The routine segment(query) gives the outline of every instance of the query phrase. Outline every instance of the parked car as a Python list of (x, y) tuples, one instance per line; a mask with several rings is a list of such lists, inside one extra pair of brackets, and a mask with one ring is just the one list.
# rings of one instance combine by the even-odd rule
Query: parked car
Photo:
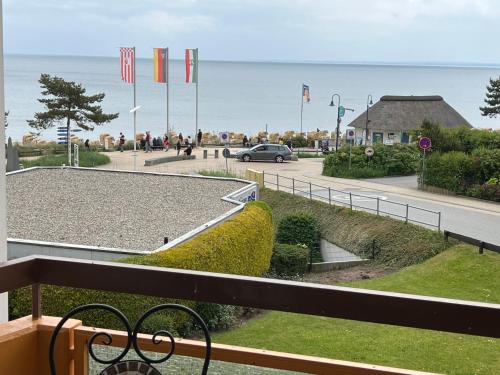
[(281, 163), (285, 160), (291, 160), (292, 151), (285, 145), (273, 144), (259, 144), (249, 149), (240, 151), (235, 154), (236, 158), (243, 161), (247, 162), (252, 161), (269, 161), (273, 160), (278, 163)]

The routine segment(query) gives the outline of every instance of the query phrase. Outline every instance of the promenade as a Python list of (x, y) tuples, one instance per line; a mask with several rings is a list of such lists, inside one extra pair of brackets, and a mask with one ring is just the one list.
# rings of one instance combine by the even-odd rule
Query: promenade
[[(247, 168), (292, 178), (355, 194), (371, 195), (402, 203), (442, 212), (442, 229), (448, 230), (489, 242), (500, 245), (500, 204), (476, 199), (458, 196), (448, 196), (417, 190), (399, 177), (370, 180), (358, 180), (328, 177), (321, 175), (323, 158), (307, 158), (281, 164), (270, 162), (254, 162), (246, 163), (230, 158), (227, 162), (228, 172), (243, 176)], [(203, 159), (203, 149), (194, 150), (195, 160), (187, 160), (162, 164), (150, 167), (145, 167), (143, 162), (147, 159), (176, 154), (175, 150), (164, 152), (156, 151), (151, 153), (137, 152), (136, 162), (137, 170), (167, 173), (196, 173), (201, 170), (226, 170), (226, 161), (222, 156), (222, 148), (219, 149), (220, 159), (214, 159), (214, 149), (208, 147), (209, 159)], [(116, 152), (108, 153), (112, 162), (100, 168), (133, 170), (133, 152), (127, 151), (122, 153)], [(231, 149), (232, 154), (237, 150)]]

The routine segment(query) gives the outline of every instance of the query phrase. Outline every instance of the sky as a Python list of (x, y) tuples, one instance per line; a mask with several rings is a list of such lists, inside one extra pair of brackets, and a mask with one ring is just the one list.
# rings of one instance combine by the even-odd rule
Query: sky
[(182, 58), (185, 48), (200, 48), (200, 60), (268, 61), (420, 63), (473, 64), (500, 65), (500, 49), (497, 44), (500, 33), (500, 0), (140, 0), (4, 0), (4, 27), (5, 53), (10, 54), (116, 56), (120, 46), (136, 46), (138, 56), (150, 57), (152, 47), (170, 47), (172, 58)]

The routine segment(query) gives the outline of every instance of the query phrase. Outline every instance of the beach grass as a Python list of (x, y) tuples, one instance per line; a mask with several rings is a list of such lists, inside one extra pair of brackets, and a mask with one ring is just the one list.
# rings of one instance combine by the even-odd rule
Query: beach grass
[[(68, 159), (67, 155), (63, 154), (57, 155), (46, 155), (35, 159), (27, 160), (22, 160), (21, 162), (24, 168), (28, 168), (38, 166), (62, 166), (63, 164), (68, 165)], [(111, 162), (111, 160), (108, 156), (98, 152), (81, 152), (79, 155), (79, 167), (93, 167), (107, 164)]]
[[(361, 322), (280, 312), (269, 312), (244, 324), (241, 328), (214, 335), (214, 341), (219, 343), (368, 363), (417, 370), (460, 375), (473, 374), (500, 374), (500, 340), (488, 338)], [(381, 278), (346, 284), (354, 287), (469, 300), (500, 304), (500, 254), (486, 251), (483, 255), (479, 255), (475, 247), (458, 245), (422, 263), (405, 268), (398, 272)]]
[(242, 178), (235, 172), (230, 170), (226, 172), (225, 170), (207, 169), (202, 169), (204, 170), (199, 170), (197, 173), (203, 176), (217, 177), (234, 178)]

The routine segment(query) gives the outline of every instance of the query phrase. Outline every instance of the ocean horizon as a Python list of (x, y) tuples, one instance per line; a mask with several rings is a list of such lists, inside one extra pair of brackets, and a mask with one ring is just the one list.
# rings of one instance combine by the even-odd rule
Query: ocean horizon
[[(333, 93), (341, 94), (341, 105), (354, 109), (354, 113), (348, 112), (343, 119), (341, 130), (366, 109), (367, 95), (371, 94), (376, 102), (383, 95), (440, 95), (475, 127), (500, 129), (500, 119), (490, 119), (480, 115), (479, 107), (483, 105), (488, 79), (500, 76), (500, 65), (466, 63), (462, 64), (430, 63), (287, 61), (229, 61), (199, 60), (199, 128), (206, 132), (234, 131), (252, 135), (268, 127), (269, 132), (282, 132), (286, 130), (300, 131), (301, 83), (309, 84), (311, 92), (311, 104), (304, 104), (303, 131), (312, 131), (318, 128), (333, 131), (337, 114), (328, 105)], [(105, 112), (121, 113), (119, 118), (90, 132), (82, 132), (82, 138), (97, 139), (102, 132), (117, 136), (122, 130), (128, 139), (133, 137), (132, 115), (128, 112), (133, 106), (132, 85), (121, 82), (118, 57), (6, 54), (5, 59), (5, 85), (6, 109), (9, 113), (7, 135), (18, 141), (31, 130), (26, 121), (43, 108), (36, 100), (41, 97), (38, 80), (41, 73), (47, 73), (83, 84), (89, 94), (104, 92), (106, 96), (102, 104)], [(137, 114), (137, 132), (149, 130), (155, 137), (166, 132), (166, 85), (153, 83), (152, 58), (137, 58), (137, 105), (143, 105)], [(195, 84), (184, 84), (184, 64), (182, 60), (172, 59), (170, 63), (170, 124), (175, 131), (194, 136), (195, 128)], [(55, 128), (42, 132), (42, 139), (56, 140)]]

